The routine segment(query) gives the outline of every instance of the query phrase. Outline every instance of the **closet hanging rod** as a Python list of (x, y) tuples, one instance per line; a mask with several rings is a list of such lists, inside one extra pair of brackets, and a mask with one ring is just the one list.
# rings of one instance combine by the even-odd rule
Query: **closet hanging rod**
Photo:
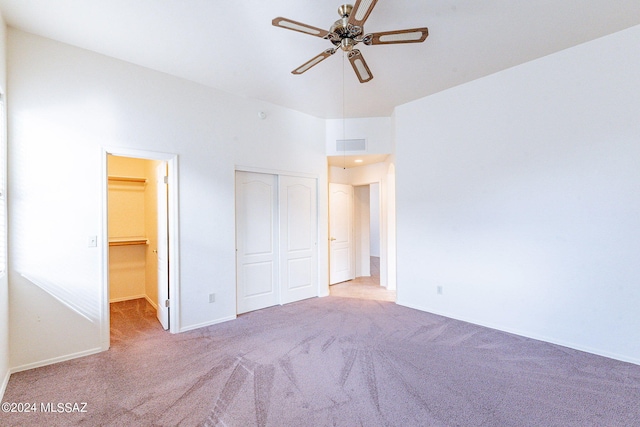
[(137, 238), (139, 237), (133, 238), (115, 238), (109, 240), (109, 246), (118, 246), (141, 245), (149, 245), (148, 239), (143, 237)]
[(130, 182), (141, 183), (146, 183), (148, 179), (144, 178), (135, 177), (115, 176), (109, 176), (108, 179), (110, 181)]

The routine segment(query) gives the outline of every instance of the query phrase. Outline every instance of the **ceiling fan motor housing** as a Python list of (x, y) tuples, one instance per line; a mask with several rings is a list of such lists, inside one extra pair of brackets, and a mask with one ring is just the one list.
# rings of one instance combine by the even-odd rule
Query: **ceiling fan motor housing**
[(357, 37), (363, 33), (363, 28), (349, 24), (349, 17), (353, 9), (353, 6), (349, 4), (343, 4), (338, 9), (338, 13), (341, 17), (341, 19), (337, 20), (331, 27), (329, 31), (330, 33), (327, 37), (335, 46), (339, 47), (344, 51), (352, 51), (354, 46), (362, 40)]

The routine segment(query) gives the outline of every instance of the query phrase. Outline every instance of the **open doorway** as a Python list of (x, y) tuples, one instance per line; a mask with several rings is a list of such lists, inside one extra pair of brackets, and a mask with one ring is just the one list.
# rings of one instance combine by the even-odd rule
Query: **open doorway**
[(353, 195), (353, 203), (348, 209), (352, 211), (352, 215), (345, 215), (344, 220), (353, 217), (352, 224), (346, 226), (352, 229), (353, 243), (351, 250), (354, 263), (354, 277), (344, 281), (333, 283), (330, 289), (332, 295), (337, 296), (390, 301), (395, 301), (395, 291), (381, 286), (380, 265), (380, 241), (381, 231), (380, 212), (382, 207), (380, 203), (380, 184), (376, 182), (370, 184), (351, 186)]
[(371, 276), (371, 269), (372, 257), (377, 257), (377, 264), (379, 267), (379, 239), (380, 233), (379, 212), (380, 208), (379, 201), (379, 183), (354, 186), (354, 211), (355, 259), (356, 277), (367, 277)]
[(177, 202), (176, 156), (154, 153), (111, 150), (105, 152), (105, 217), (103, 230), (105, 283), (104, 304), (106, 315), (103, 346), (110, 347), (113, 320), (122, 328), (127, 328), (127, 319), (134, 317), (144, 318), (144, 321), (156, 323), (160, 328), (174, 332), (179, 331), (175, 322), (177, 315), (177, 225), (176, 219)]

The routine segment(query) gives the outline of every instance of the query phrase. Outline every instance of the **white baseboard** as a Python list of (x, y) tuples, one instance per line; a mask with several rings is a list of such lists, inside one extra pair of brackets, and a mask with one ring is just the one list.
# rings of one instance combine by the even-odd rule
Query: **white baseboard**
[(131, 300), (144, 298), (147, 299), (149, 298), (144, 294), (141, 294), (141, 295), (130, 296), (117, 298), (111, 299), (110, 298), (109, 303), (121, 302)]
[(142, 299), (142, 298), (146, 299), (153, 308), (157, 310), (157, 304), (152, 301), (149, 297), (148, 295), (144, 294), (140, 295), (137, 295), (133, 296), (123, 297), (111, 299), (110, 298), (109, 303), (113, 303), (127, 301), (137, 299)]
[(23, 365), (16, 367), (11, 368), (10, 372), (11, 374), (45, 366), (66, 361), (98, 353), (104, 351), (104, 348), (99, 347), (88, 350), (79, 352), (57, 357), (45, 360)]
[(580, 351), (624, 362), (640, 365), (640, 359), (635, 358), (585, 346), (536, 334), (524, 332), (516, 329), (500, 327), (460, 316), (455, 316), (445, 312), (441, 312), (433, 310), (414, 304), (396, 301), (396, 304), (421, 311), (457, 320), (500, 331), (552, 344), (558, 345)]
[(156, 303), (154, 303), (146, 294), (144, 297), (147, 301), (153, 308), (157, 310), (158, 307)]
[(11, 372), (11, 370), (7, 370), (4, 378), (1, 384), (0, 385), (0, 401), (3, 401), (3, 397), (10, 378)]
[(215, 321), (205, 322), (200, 324), (192, 325), (182, 328), (180, 328), (178, 332), (180, 333), (185, 332), (192, 330), (198, 329), (204, 327), (214, 325), (220, 323), (226, 322), (232, 320), (234, 320), (238, 317), (235, 315), (231, 316), (229, 316), (224, 318), (213, 320)]

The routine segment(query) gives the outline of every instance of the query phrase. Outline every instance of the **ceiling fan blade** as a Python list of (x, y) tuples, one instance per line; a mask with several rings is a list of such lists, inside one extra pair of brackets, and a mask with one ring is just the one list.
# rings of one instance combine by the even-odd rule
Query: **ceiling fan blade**
[(425, 27), (421, 28), (391, 31), (374, 33), (366, 35), (363, 42), (368, 45), (392, 44), (407, 43), (419, 43), (424, 41), (428, 36), (428, 28)]
[(373, 76), (361, 53), (357, 48), (348, 53), (348, 58), (358, 78), (361, 83), (365, 83), (373, 79)]
[(297, 75), (301, 74), (305, 72), (325, 59), (329, 57), (335, 53), (337, 49), (329, 49), (316, 56), (299, 67), (292, 71), (292, 73)]
[(272, 25), (282, 28), (300, 32), (322, 38), (326, 37), (329, 33), (328, 31), (282, 17), (278, 17), (272, 20)]
[(378, 0), (356, 0), (355, 4), (350, 14), (348, 23), (359, 27), (363, 27), (365, 22), (376, 4)]

